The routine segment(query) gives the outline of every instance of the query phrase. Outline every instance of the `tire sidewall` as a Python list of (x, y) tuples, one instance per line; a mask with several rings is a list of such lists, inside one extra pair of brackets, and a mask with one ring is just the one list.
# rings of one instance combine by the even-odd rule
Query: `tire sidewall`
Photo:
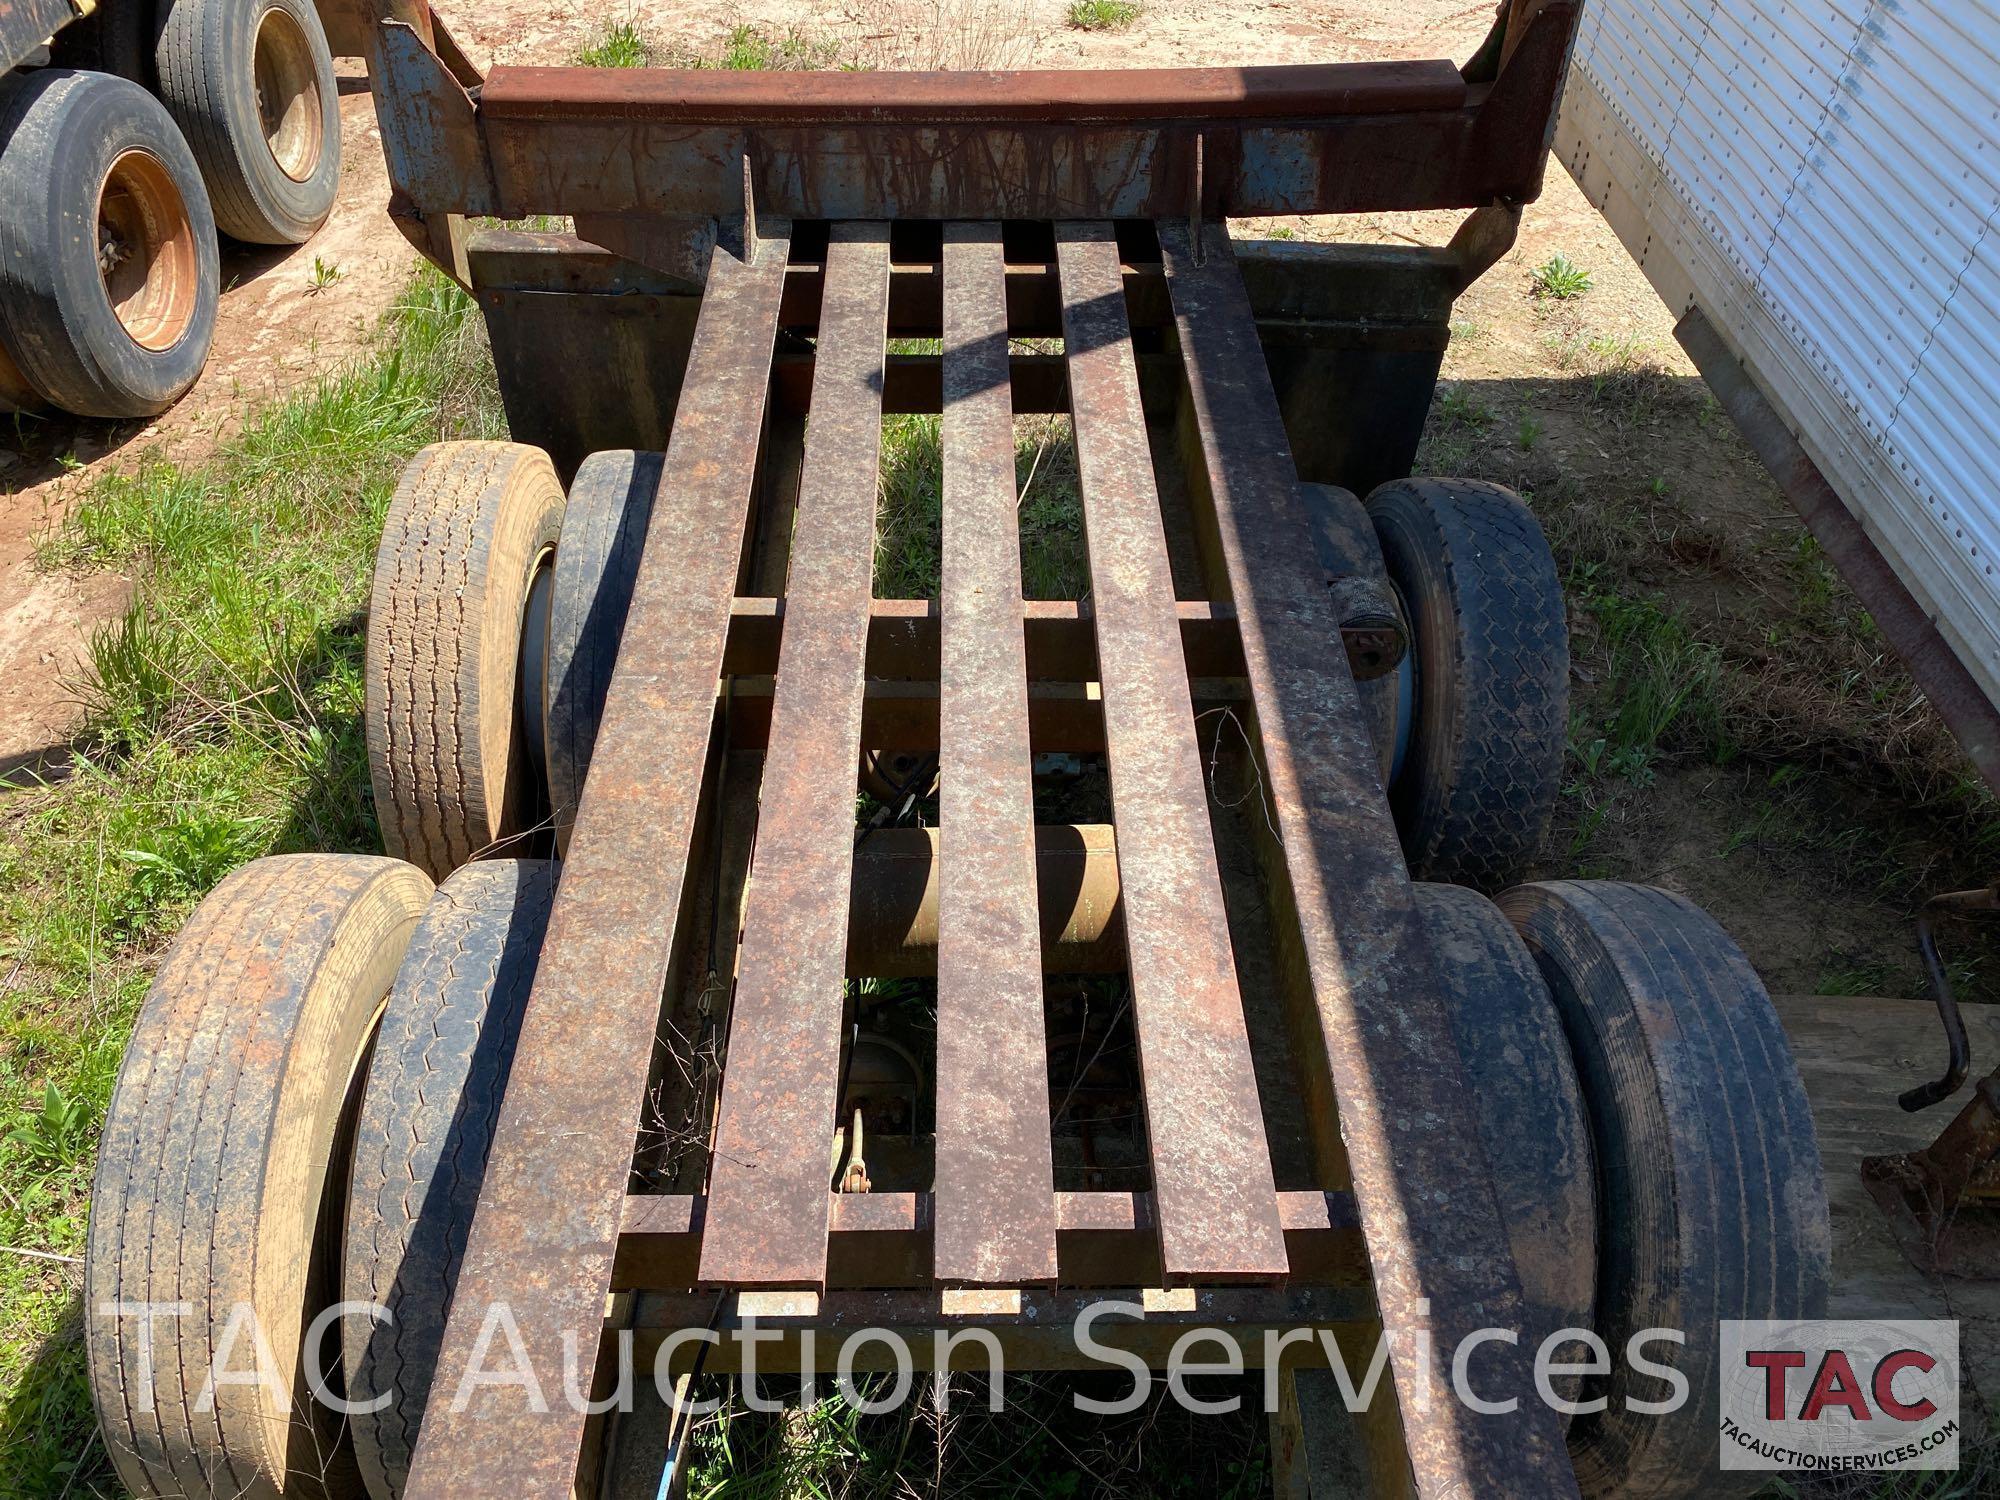
[(612, 670), (617, 655), (655, 498), (665, 470), (663, 453), (609, 449), (587, 457), (570, 487), (551, 598), (544, 704), (548, 783), (559, 848), (566, 849), (580, 800)]
[[(22, 82), (27, 97), (6, 113), (15, 120), (11, 132), (0, 122), (0, 200), (10, 207), (0, 234), (0, 321), (4, 321), (9, 350), (25, 378), (51, 403), (84, 416), (131, 417), (162, 411), (193, 385), (207, 359), (219, 297), (220, 270), (214, 223), (196, 164), (167, 111), (136, 85), (110, 75), (50, 70)], [(147, 350), (132, 339), (111, 307), (95, 258), (97, 213), (101, 190), (113, 162), (130, 149), (142, 149), (160, 161), (178, 189), (197, 252), (195, 311), (183, 336), (167, 349)], [(42, 205), (41, 213), (17, 211), (23, 205)]]
[[(1397, 489), (1393, 500), (1372, 510), (1388, 573), (1405, 606), (1411, 638), (1405, 648), (1415, 653), (1417, 684), (1411, 742), (1401, 771), (1390, 788), (1390, 801), (1402, 827), (1426, 827), (1448, 794), (1463, 732), (1460, 692), (1466, 669), (1448, 572), (1436, 564), (1446, 546), (1435, 521), (1413, 493)], [(1433, 534), (1427, 538), (1418, 533), (1427, 526)]]

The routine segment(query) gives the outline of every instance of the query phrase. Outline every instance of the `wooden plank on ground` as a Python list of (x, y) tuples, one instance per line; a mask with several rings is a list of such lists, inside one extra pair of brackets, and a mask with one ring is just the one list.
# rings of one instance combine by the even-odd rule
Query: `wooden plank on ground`
[[(1886, 1219), (1860, 1180), (1861, 1158), (1919, 1150), (1930, 1144), (1971, 1097), (1971, 1082), (1947, 1100), (1917, 1114), (1904, 1113), (1896, 1103), (1898, 1093), (1941, 1072), (1945, 1043), (1934, 1005), (1928, 1001), (1841, 996), (1773, 996), (1811, 1105), (1826, 1184), (1834, 1250), (1828, 1317), (1848, 1319), (1958, 1319), (1964, 1373), (1988, 1404), (2000, 1402), (2000, 1283), (1928, 1276), (1905, 1258)], [(1974, 1080), (2000, 1058), (2000, 1006), (1962, 1004), (1974, 1065)]]
[(948, 226), (944, 248), (939, 924), (936, 1101), (935, 1273), (940, 1281), (1009, 1286), (1052, 1284), (1056, 1276), (1056, 1226), (1036, 875), (1033, 802), (1003, 255), (998, 224)]
[(1168, 1282), (1282, 1278), (1287, 1264), (1217, 865), (1169, 562), (1137, 379), (1118, 253), (1109, 224), (1067, 224), (1057, 227), (1065, 341), (1086, 534), (1135, 1022), (1163, 1265)]
[(856, 784), (873, 562), (889, 264), (886, 224), (836, 225), (828, 265), (761, 804), (715, 1137), (700, 1272), (702, 1284), (744, 1288), (819, 1287), (824, 1281), (828, 1224), (829, 1146), (837, 1112)]
[[(788, 230), (778, 225), (748, 261), (726, 242), (715, 251), (665, 466), (590, 769), (513, 1062), (406, 1495), (435, 1500), (475, 1493), (566, 1499), (572, 1494), (585, 1419), (562, 1392), (565, 1353), (583, 1370), (592, 1369), (665, 984), (714, 716), (715, 690), (750, 509), (760, 430), (788, 249)], [(494, 1309), (505, 1309), (538, 1388), (519, 1383), (475, 1385), (459, 1400), (461, 1379), (492, 1349)]]

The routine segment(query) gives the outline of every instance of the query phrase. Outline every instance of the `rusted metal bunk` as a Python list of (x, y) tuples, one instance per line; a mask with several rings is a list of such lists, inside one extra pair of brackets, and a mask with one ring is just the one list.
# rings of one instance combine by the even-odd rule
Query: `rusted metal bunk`
[[(1451, 1396), (1448, 1351), (1481, 1328), (1536, 1326), (1509, 1206), (1525, 1189), (1569, 1203), (1586, 1315), (1596, 1259), (1588, 1145), (1556, 1181), (1509, 1187), (1446, 993), (1484, 992), (1458, 947), (1442, 958), (1385, 784), (1396, 665), (1417, 624), (1344, 609), (1341, 559), (1300, 478), (1367, 488), (1407, 473), (1453, 295), (1503, 252), (1540, 176), (1575, 7), (1516, 2), (1475, 61), (1085, 74), (759, 75), (500, 67), (479, 78), (423, 4), (398, 0), (370, 53), (400, 225), (485, 307), (517, 443), (420, 460), (389, 519), (370, 666), (395, 685), (400, 542), (449, 476), (467, 494), (572, 480), (554, 562), (556, 621), (464, 715), (518, 703), (455, 801), (423, 781), (451, 734), (370, 687), (377, 795), (392, 852), (443, 879), (473, 851), (537, 852), (533, 777), (563, 834), (537, 962), (530, 959), (464, 1251), (438, 1307), (430, 1400), (404, 1389), (407, 1473), (365, 1460), (375, 1495), (562, 1494), (601, 1480), (602, 1421), (516, 1384), (459, 1385), (509, 1307), (518, 1354), (540, 1371), (577, 1358), (609, 1379), (615, 1329), (634, 1331), (642, 1363), (677, 1331), (762, 1322), (796, 1368), (806, 1330), (988, 1328), (1024, 1367), (1071, 1367), (1075, 1310), (1122, 1290), (1145, 1315), (1099, 1332), (1158, 1361), (1183, 1330), (1333, 1328), (1356, 1349), (1389, 1332), (1391, 1385), (1351, 1440), (1375, 1490), (1451, 1496), (1599, 1492), (1625, 1457), (1571, 1458), (1561, 1416), (1532, 1395), (1530, 1343), (1482, 1347), (1481, 1384), (1530, 1398), (1485, 1415)], [(1108, 966), (1127, 975), (1143, 1133), (1142, 1189), (1058, 1190), (1043, 976)], [(827, 1164), (853, 1048), (852, 974), (935, 972), (928, 1181), (867, 1192), (857, 1138)], [(540, 658), (561, 629), (564, 550), (613, 471), (633, 545), (570, 804), (560, 789), (556, 669)], [(872, 597), (883, 416), (912, 410), (940, 414), (941, 588), (932, 602)], [(1014, 415), (1064, 411), (1072, 421), (1089, 572), (1082, 601), (1022, 598)], [(1470, 208), (1451, 245), (1433, 250), (1239, 248), (1231, 215)], [(936, 755), (938, 829), (855, 836), (856, 757), (899, 748)], [(1264, 926), (1244, 929), (1210, 792), (1224, 713), (1246, 741)], [(1102, 752), (1111, 789), (1109, 826), (1038, 821), (1035, 756)], [(1779, 1090), (1759, 1136), (1760, 1190), (1809, 1206), (1818, 1178), (1802, 1097)], [(1796, 1310), (1824, 1291), (1808, 1213), (1755, 1295)], [(702, 1145), (673, 1171), (646, 1153), (664, 1091)], [(434, 903), (391, 997), (361, 1119), (365, 1148), (388, 1049)], [(1741, 960), (1674, 953), (1686, 985), (1758, 987)], [(712, 1089), (686, 1086), (694, 1030), (727, 1047)], [(154, 1473), (169, 1439), (113, 1437), (131, 1473)], [(573, 216), (568, 230), (472, 229), (469, 217)], [(1657, 892), (1629, 931), (1695, 931)], [(543, 573), (526, 567), (509, 607), (532, 618)], [(1507, 907), (1531, 937), (1560, 894)]]

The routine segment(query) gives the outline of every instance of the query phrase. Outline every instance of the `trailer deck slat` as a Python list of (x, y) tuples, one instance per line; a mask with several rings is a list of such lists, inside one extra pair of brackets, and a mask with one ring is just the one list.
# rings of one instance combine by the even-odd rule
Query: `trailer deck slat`
[(1131, 987), (1163, 1267), (1168, 1282), (1283, 1278), (1288, 1267), (1217, 863), (1163, 525), (1131, 340), (1118, 252), (1109, 224), (1061, 224), (1057, 246), (1064, 305), (1064, 326), (1125, 919)]
[[(714, 253), (665, 466), (666, 491), (655, 505), (584, 793), (494, 1134), (477, 1213), (458, 1276), (455, 1309), (509, 1309), (531, 1368), (558, 1379), (570, 1337), (587, 1371), (598, 1340), (714, 721), (713, 703), (752, 496), (789, 241), (784, 227), (769, 224), (754, 263), (724, 242)], [(560, 1500), (571, 1495), (585, 1418), (556, 1392), (538, 1409), (522, 1385), (484, 1385), (458, 1403), (457, 1377), (495, 1335), (484, 1315), (450, 1319), (406, 1494), (414, 1498), (500, 1493)]]
[(944, 245), (940, 739), (940, 818), (935, 1273), (940, 1281), (1009, 1286), (1047, 1285), (1056, 1279), (1056, 1226), (1036, 865), (1004, 266), (998, 224), (950, 226)]
[(702, 1284), (744, 1288), (817, 1287), (824, 1281), (828, 1230), (828, 1141), (837, 1115), (856, 784), (873, 564), (889, 265), (887, 225), (838, 225), (830, 250), (767, 757), (711, 1168), (708, 1221), (699, 1269)]
[(1477, 1416), (1442, 1387), (1442, 1376), (1415, 1353), (1420, 1330), (1448, 1349), (1480, 1326), (1521, 1326), (1521, 1297), (1479, 1140), (1460, 1061), (1416, 915), (1410, 883), (1345, 655), (1327, 648), (1339, 624), (1316, 558), (1279, 409), (1264, 362), (1238, 356), (1255, 342), (1254, 322), (1226, 230), (1210, 226), (1197, 264), (1189, 229), (1162, 223), (1160, 232), (1199, 448), (1185, 467), (1212, 500), (1254, 704), (1263, 772), (1318, 1023), (1386, 1329), (1410, 1459), (1421, 1481), (1461, 1475), (1477, 1495), (1576, 1494), (1554, 1412), (1532, 1395), (1519, 1351), (1494, 1350), (1492, 1387), (1521, 1395), (1517, 1415)]

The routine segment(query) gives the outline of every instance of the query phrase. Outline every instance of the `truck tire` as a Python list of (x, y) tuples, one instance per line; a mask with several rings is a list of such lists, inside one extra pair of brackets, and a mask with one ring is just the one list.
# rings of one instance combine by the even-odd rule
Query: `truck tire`
[(1567, 730), (1568, 645), (1564, 601), (1553, 557), (1534, 515), (1511, 490), (1472, 480), (1406, 479), (1379, 486), (1367, 500), (1391, 579), (1402, 596), (1412, 637), (1407, 669), (1414, 674), (1414, 720), (1390, 797), (1412, 874), (1420, 879), (1466, 884), (1492, 893), (1521, 878), (1541, 846), (1559, 793)]
[(328, 217), (337, 194), (340, 164), (340, 124), (338, 96), (325, 36), (311, 0), (162, 0), (164, 8), (154, 55), (160, 95), (182, 129), (207, 184), (217, 225), (236, 240), (262, 244), (300, 244), (310, 237)]
[[(338, 1297), (338, 1264), (331, 1248), (347, 1171), (339, 1149), (372, 1027), (431, 892), (431, 881), (408, 865), (373, 856), (301, 855), (260, 859), (228, 876), (196, 909), (159, 968), (126, 1052), (101, 1139), (84, 1276), (88, 1373), (106, 1443), (123, 1483), (134, 1496), (235, 1495), (274, 1497), (314, 1486), (336, 1497), (359, 1494), (358, 1476), (331, 1416), (298, 1378), (309, 1323)], [(212, 1369), (251, 1373), (261, 1337), (293, 1399), (289, 1410), (256, 1386), (218, 1383), (208, 1404), (200, 1399)], [(104, 1313), (105, 1304), (183, 1305), (180, 1316)], [(319, 1369), (337, 1370), (338, 1338), (325, 1329)]]
[(1590, 1124), (1559, 1014), (1535, 961), (1502, 912), (1485, 896), (1464, 887), (1417, 883), (1416, 906), (1434, 957), (1438, 980), (1525, 1299), (1524, 1347), (1532, 1348), (1563, 1327), (1592, 1327), (1597, 1262), (1597, 1208)]
[(0, 82), (0, 303), (0, 345), (29, 388), (52, 405), (85, 417), (128, 418), (157, 414), (185, 393), (202, 371), (212, 339), (220, 282), (214, 223), (195, 161), (166, 111), (137, 85), (105, 74), (43, 68)]
[(101, 0), (91, 14), (58, 31), (50, 41), (51, 60), (55, 66), (111, 73), (153, 91), (153, 48), (155, 35), (152, 0)]
[(662, 453), (610, 450), (593, 453), (580, 464), (573, 481), (553, 576), (547, 660), (545, 743), (550, 797), (559, 848), (565, 850), (582, 792), (664, 464)]
[(525, 833), (538, 818), (542, 791), (534, 782), (518, 694), (524, 611), (536, 571), (551, 561), (564, 511), (564, 496), (547, 455), (523, 444), (478, 441), (432, 444), (411, 461), (391, 502), (375, 565), (365, 666), (365, 720), (372, 785), (386, 850), (440, 879), (500, 840)]
[(384, 1014), (357, 1123), (346, 1223), (343, 1297), (386, 1308), (393, 1323), (350, 1318), (343, 1324), (348, 1401), (366, 1407), (385, 1394), (391, 1398), (381, 1410), (351, 1417), (357, 1461), (372, 1500), (398, 1500), (403, 1490), (448, 1316), (458, 1268), (480, 1189), (491, 1135), (545, 931), (558, 867), (548, 860), (495, 860), (464, 867), (441, 885), (416, 929)]
[[(1658, 1497), (1731, 1493), (1720, 1473), (1716, 1418), (1721, 1382), (1718, 1320), (1822, 1317), (1830, 1278), (1831, 1239), (1826, 1196), (1811, 1113), (1780, 1022), (1759, 979), (1732, 940), (1710, 917), (1682, 898), (1654, 888), (1613, 882), (1569, 881), (1517, 886), (1498, 901), (1535, 958), (1563, 1019), (1597, 1150), (1601, 1229), (1596, 1327), (1612, 1355), (1612, 1373), (1584, 1393), (1609, 1398), (1603, 1411), (1576, 1416), (1569, 1430), (1570, 1451), (1583, 1494)], [(1646, 1357), (1676, 1367), (1689, 1386), (1686, 1401), (1664, 1416), (1631, 1411), (1626, 1398), (1655, 1402), (1671, 1395), (1664, 1380), (1635, 1372), (1625, 1353), (1634, 1333), (1653, 1328), (1684, 1330), (1686, 1344), (1651, 1343)]]

